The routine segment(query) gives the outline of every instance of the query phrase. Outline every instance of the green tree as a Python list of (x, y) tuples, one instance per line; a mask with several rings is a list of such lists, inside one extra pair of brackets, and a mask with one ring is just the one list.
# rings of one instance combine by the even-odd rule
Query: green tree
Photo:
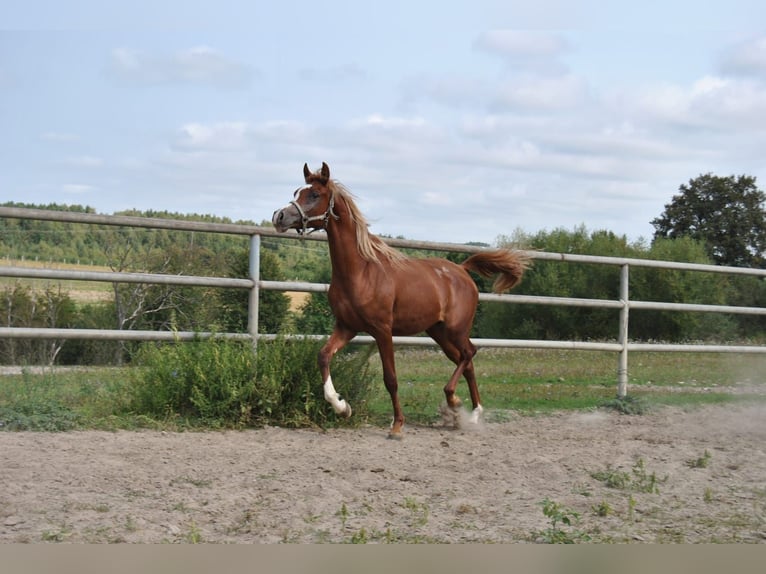
[(764, 267), (766, 252), (766, 194), (757, 188), (755, 177), (745, 175), (724, 177), (704, 174), (679, 187), (680, 194), (674, 196), (671, 202), (665, 205), (665, 211), (651, 222), (655, 230), (654, 239), (688, 237), (704, 242), (708, 253), (716, 264), (747, 267)]
[[(635, 300), (716, 305), (731, 304), (730, 298), (735, 295), (728, 275), (671, 269), (632, 267), (630, 271), (630, 297)], [(723, 340), (735, 336), (736, 322), (731, 316), (713, 313), (686, 312), (637, 309), (630, 312), (630, 332), (632, 338), (646, 340), (681, 341), (714, 339)], [(639, 256), (649, 259), (690, 263), (712, 264), (703, 243), (688, 237), (674, 239), (655, 239), (647, 253)]]
[(296, 319), (296, 331), (303, 334), (307, 334), (328, 335), (332, 332), (335, 321), (326, 293), (319, 293), (313, 292), (306, 300), (301, 307)]
[[(72, 326), (76, 318), (75, 304), (67, 294), (52, 286), (48, 286), (43, 290), (35, 292), (27, 285), (16, 284), (0, 291), (0, 304), (2, 308), (0, 315), (0, 326), (7, 327), (34, 328), (68, 328)], [(3, 338), (0, 342), (0, 362), (7, 364), (53, 364), (62, 348), (63, 341), (58, 339), (43, 340)]]
[[(617, 311), (612, 309), (494, 303), (485, 302), (480, 304), (474, 328), (474, 336), (503, 338), (507, 337), (557, 339), (608, 339), (617, 335)], [(520, 285), (513, 290), (513, 294), (614, 300), (619, 298), (619, 268), (615, 266), (565, 263), (557, 261), (535, 261), (533, 266), (526, 272)], [(590, 232), (583, 224), (571, 231), (561, 228), (540, 232), (521, 241), (529, 249), (551, 252), (623, 257), (632, 255), (633, 251), (626, 238), (604, 230)], [(520, 236), (512, 243), (520, 243)]]

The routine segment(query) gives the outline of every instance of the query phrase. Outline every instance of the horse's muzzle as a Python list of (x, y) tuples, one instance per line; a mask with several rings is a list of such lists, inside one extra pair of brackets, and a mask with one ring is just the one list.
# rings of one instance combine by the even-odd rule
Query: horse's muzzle
[(277, 210), (273, 214), (272, 219), (272, 223), (278, 232), (284, 232), (291, 228), (295, 218), (290, 216), (289, 211), (290, 206)]

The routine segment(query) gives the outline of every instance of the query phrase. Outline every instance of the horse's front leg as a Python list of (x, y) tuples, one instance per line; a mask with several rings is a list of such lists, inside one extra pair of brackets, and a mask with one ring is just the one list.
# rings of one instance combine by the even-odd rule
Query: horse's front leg
[(323, 381), (324, 393), (324, 397), (332, 406), (336, 413), (346, 418), (351, 416), (352, 410), (348, 402), (341, 398), (335, 389), (332, 380), (329, 367), (333, 356), (357, 334), (336, 324), (332, 334), (325, 345), (321, 349), (318, 356), (318, 363)]
[(391, 397), (393, 409), (393, 419), (389, 433), (389, 438), (396, 439), (402, 438), (402, 428), (404, 424), (404, 418), (398, 397), (398, 384), (395, 367), (394, 350), (391, 333), (375, 336), (378, 347), (382, 363), (384, 379), (384, 383)]

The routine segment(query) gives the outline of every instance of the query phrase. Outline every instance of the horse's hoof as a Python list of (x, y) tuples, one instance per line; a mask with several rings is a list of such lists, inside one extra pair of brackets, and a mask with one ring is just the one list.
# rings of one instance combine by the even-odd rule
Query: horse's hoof
[(401, 441), (403, 438), (403, 433), (400, 431), (396, 432), (390, 431), (386, 437), (390, 440)]
[(452, 396), (451, 402), (447, 401), (448, 406), (453, 410), (456, 411), (460, 409), (462, 405), (462, 401), (458, 396), (454, 395)]
[(442, 418), (442, 422), (445, 427), (459, 429), (461, 425), (461, 414), (462, 412), (459, 406), (457, 407), (451, 406), (444, 402), (439, 406), (439, 412)]
[(347, 419), (351, 417), (352, 413), (352, 409), (348, 403), (347, 403), (345, 411), (341, 414), (342, 417)]

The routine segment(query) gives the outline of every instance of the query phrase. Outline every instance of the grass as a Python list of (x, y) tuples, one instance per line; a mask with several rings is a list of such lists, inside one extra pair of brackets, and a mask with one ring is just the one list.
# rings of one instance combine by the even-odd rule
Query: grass
[[(0, 376), (0, 429), (61, 431), (73, 429), (206, 428), (205, 421), (188, 420), (169, 413), (165, 416), (147, 415), (130, 409), (136, 367), (75, 369), (53, 368), (36, 375), (27, 369), (20, 374)], [(596, 408), (615, 398), (617, 357), (612, 353), (538, 350), (509, 350), (481, 349), (475, 360), (482, 401), (490, 421), (508, 411), (531, 414), (563, 410)], [(755, 355), (633, 353), (630, 357), (629, 397), (638, 398), (643, 406), (670, 405), (684, 407), (718, 403), (766, 400), (766, 392), (731, 392), (738, 382), (765, 389), (766, 357)], [(442, 389), (454, 367), (439, 351), (428, 349), (402, 349), (397, 352), (400, 399), (409, 424), (431, 424), (439, 419), (438, 408), (444, 399)], [(379, 358), (373, 353), (369, 361), (376, 381), (365, 409), (356, 411), (357, 421), (382, 426), (389, 425), (391, 414), (390, 399), (382, 383)], [(457, 393), (469, 404), (465, 383), (461, 381)], [(321, 391), (321, 382), (317, 369), (314, 383)], [(348, 383), (339, 376), (336, 385), (340, 388)]]
[[(617, 357), (615, 353), (578, 351), (481, 349), (474, 360), (483, 405), (489, 412), (513, 410), (525, 414), (545, 413), (558, 410), (593, 409), (613, 401), (616, 395)], [(764, 394), (734, 394), (730, 389), (738, 383), (766, 384), (766, 356), (683, 353), (637, 353), (630, 354), (628, 401), (623, 401), (626, 412), (642, 412), (655, 405), (690, 406), (752, 400), (766, 400)], [(444, 400), (443, 387), (455, 367), (439, 351), (434, 349), (403, 349), (397, 352), (397, 368), (400, 400), (409, 423), (431, 424), (439, 418), (435, 408)], [(381, 420), (390, 419), (390, 401), (381, 383), (370, 408)], [(458, 395), (468, 400), (467, 388), (462, 379), (458, 386)], [(383, 378), (377, 357), (372, 358), (378, 379)]]

